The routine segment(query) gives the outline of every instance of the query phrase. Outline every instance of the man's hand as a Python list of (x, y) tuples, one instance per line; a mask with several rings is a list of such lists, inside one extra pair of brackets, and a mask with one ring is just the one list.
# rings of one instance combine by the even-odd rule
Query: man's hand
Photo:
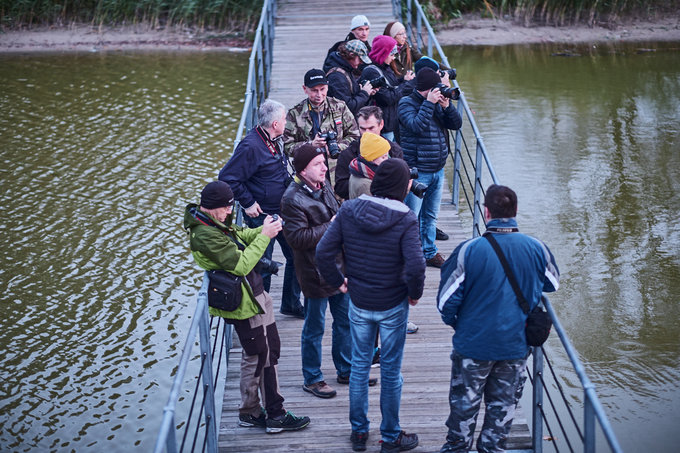
[(322, 149), (326, 149), (326, 141), (323, 137), (322, 139), (318, 133), (313, 140), (312, 139), (311, 143), (314, 147)]
[(263, 212), (258, 203), (254, 201), (254, 204), (247, 208), (245, 208), (245, 211), (246, 215), (252, 218), (258, 217), (259, 215), (263, 213)]
[(272, 239), (277, 236), (277, 235), (282, 229), (281, 219), (274, 221), (272, 217), (268, 215), (264, 220), (262, 229), (262, 233)]
[(369, 96), (373, 95), (375, 92), (375, 91), (371, 83), (367, 80), (362, 86), (361, 84), (361, 90), (365, 91)]
[(426, 99), (430, 102), (434, 104), (436, 104), (440, 102), (442, 98), (446, 99), (441, 93), (439, 89), (440, 88), (432, 88), (428, 94)]
[(347, 293), (348, 289), (347, 284), (348, 281), (347, 278), (345, 278), (343, 284), (339, 287), (339, 291), (344, 294)]
[(408, 300), (409, 305), (414, 306), (418, 304), (419, 300), (417, 299), (413, 299), (409, 297)]
[(404, 80), (407, 81), (409, 81), (415, 78), (415, 75), (413, 71), (412, 70), (408, 70), (405, 74), (404, 76)]

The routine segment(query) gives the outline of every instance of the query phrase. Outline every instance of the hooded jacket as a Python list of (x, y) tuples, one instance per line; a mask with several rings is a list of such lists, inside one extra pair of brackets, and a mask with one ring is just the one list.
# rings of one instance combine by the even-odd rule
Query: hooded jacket
[(356, 77), (353, 73), (354, 69), (345, 59), (340, 56), (338, 52), (333, 52), (329, 56), (324, 64), (323, 70), (327, 75), (329, 89), (327, 95), (345, 102), (353, 115), (356, 115), (360, 108), (366, 106), (370, 98), (369, 94), (360, 88)]
[[(322, 277), (332, 286), (339, 287), (347, 276), (350, 296), (353, 304), (362, 309), (380, 311), (391, 309), (403, 302), (407, 297), (418, 299), (422, 296), (425, 276), (425, 262), (419, 239), (417, 217), (403, 202), (363, 195), (358, 198), (344, 202), (335, 218), (317, 246), (316, 261)], [(334, 256), (344, 249), (345, 263), (345, 274), (335, 263)]]

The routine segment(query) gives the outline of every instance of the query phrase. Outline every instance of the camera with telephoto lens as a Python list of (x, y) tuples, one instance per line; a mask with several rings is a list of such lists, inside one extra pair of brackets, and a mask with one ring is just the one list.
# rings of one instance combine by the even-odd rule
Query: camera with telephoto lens
[(440, 77), (444, 77), (445, 74), (448, 74), (449, 78), (449, 80), (455, 80), (457, 76), (457, 72), (455, 68), (451, 68), (451, 69), (444, 70), (440, 69), (438, 72)]
[(319, 134), (319, 137), (325, 140), (327, 144), (330, 157), (335, 159), (339, 156), (340, 152), (337, 141), (337, 133), (334, 131), (328, 131), (322, 134)]
[(445, 85), (440, 83), (434, 88), (438, 88), (443, 96), (449, 99), (455, 100), (459, 99), (460, 95), (460, 89), (456, 87), (457, 88), (448, 87)]
[(426, 190), (427, 190), (428, 186), (416, 180), (418, 177), (418, 169), (414, 167), (410, 169), (409, 179), (413, 180), (410, 191), (412, 193), (419, 198), (423, 198)]
[(387, 81), (385, 77), (381, 75), (381, 76), (371, 79), (365, 79), (359, 83), (362, 85), (368, 82), (370, 83), (372, 87), (376, 89), (387, 85)]
[(254, 269), (255, 271), (265, 277), (269, 275), (274, 275), (278, 274), (279, 267), (283, 264), (265, 257), (262, 257), (255, 266)]

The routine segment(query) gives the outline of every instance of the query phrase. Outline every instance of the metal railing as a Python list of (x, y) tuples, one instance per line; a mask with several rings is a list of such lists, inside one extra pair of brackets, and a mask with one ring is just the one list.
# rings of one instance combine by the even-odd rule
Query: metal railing
[[(549, 300), (545, 297), (544, 304), (553, 321), (554, 328), (583, 389), (583, 418), (580, 425), (571, 407), (544, 347), (532, 349), (532, 369), (529, 375), (532, 382), (532, 445), (534, 453), (542, 453), (545, 440), (559, 453), (561, 444), (573, 453), (575, 447), (570, 438), (577, 437), (583, 451), (588, 453), (595, 452), (598, 438), (596, 427), (598, 422), (602, 434), (612, 452), (622, 452), (592, 383), (588, 378), (580, 361)], [(459, 201), (462, 192), (472, 219), (472, 237), (481, 235), (484, 224), (483, 217), (484, 181), (499, 183), (475, 120), (462, 90), (456, 108), (463, 118), (463, 127), (454, 134), (454, 150), (451, 156), (453, 164), (452, 202), (460, 212)], [(393, 0), (393, 11), (398, 14), (406, 28), (409, 42), (418, 49), (427, 48), (427, 55), (433, 55), (433, 50), (437, 51), (439, 61), (445, 66), (452, 67), (437, 40), (434, 31), (430, 25), (423, 8), (417, 0)], [(466, 140), (466, 132), (471, 130), (474, 143), (471, 147)], [(547, 364), (552, 378), (548, 386), (544, 368)], [(550, 434), (544, 439), (543, 426)], [(460, 88), (457, 81), (452, 80), (454, 87)], [(554, 397), (553, 393), (559, 393), (560, 399)], [(548, 401), (548, 407), (544, 403), (544, 396)]]

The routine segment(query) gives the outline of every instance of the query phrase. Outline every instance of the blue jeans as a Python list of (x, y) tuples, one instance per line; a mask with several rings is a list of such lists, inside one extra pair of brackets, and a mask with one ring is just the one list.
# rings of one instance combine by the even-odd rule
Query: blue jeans
[(401, 371), (409, 308), (406, 298), (402, 303), (391, 309), (384, 311), (374, 311), (361, 309), (350, 303), (349, 314), (352, 342), (352, 370), (350, 378), (350, 420), (353, 431), (363, 433), (369, 431), (368, 408), (368, 379), (373, 356), (376, 333), (379, 328), (381, 340), (380, 368), (381, 372), (381, 387), (380, 404), (382, 417), (381, 432), (383, 442), (395, 442), (401, 430), (399, 420), (400, 403), (403, 380)]
[(435, 244), (436, 230), (436, 224), (441, 202), (443, 190), (443, 185), (445, 178), (443, 168), (437, 172), (433, 173), (419, 172), (418, 181), (428, 186), (423, 198), (421, 199), (409, 192), (404, 202), (419, 218), (420, 237), (425, 259), (432, 258), (437, 252), (437, 248)]
[[(303, 310), (300, 300), (301, 289), (295, 273), (295, 270), (292, 250), (285, 239), (282, 231), (274, 238), (279, 244), (286, 261), (285, 266), (280, 311), (289, 313)], [(244, 212), (244, 219), (248, 228), (256, 228), (263, 225), (266, 214), (261, 214), (255, 218), (248, 217)], [(269, 244), (263, 256), (269, 259), (273, 257), (274, 239), (272, 239)], [(271, 284), (271, 276), (262, 277), (265, 291), (269, 292)]]
[(324, 380), (323, 374), (321, 370), (322, 356), (322, 340), (325, 328), (325, 315), (328, 304), (333, 317), (332, 330), (332, 357), (338, 376), (349, 376), (351, 369), (351, 347), (350, 328), (348, 314), (349, 298), (347, 294), (340, 293), (326, 298), (307, 298), (305, 302), (305, 319), (301, 336), (301, 346), (302, 368), (305, 385), (313, 384)]

